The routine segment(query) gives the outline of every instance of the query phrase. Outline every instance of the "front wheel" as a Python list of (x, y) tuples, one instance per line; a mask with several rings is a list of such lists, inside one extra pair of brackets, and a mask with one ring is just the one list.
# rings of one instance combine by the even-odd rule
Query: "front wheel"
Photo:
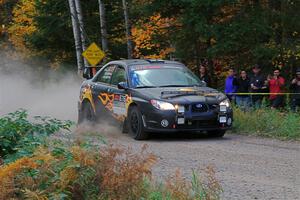
[(214, 137), (216, 137), (220, 138), (224, 136), (226, 132), (226, 130), (214, 130), (212, 131), (208, 131), (208, 135)]
[(149, 134), (146, 132), (144, 130), (142, 118), (142, 115), (138, 108), (138, 107), (135, 106), (131, 108), (129, 112), (128, 121), (129, 129), (129, 133), (134, 139), (139, 140), (144, 140), (148, 138)]

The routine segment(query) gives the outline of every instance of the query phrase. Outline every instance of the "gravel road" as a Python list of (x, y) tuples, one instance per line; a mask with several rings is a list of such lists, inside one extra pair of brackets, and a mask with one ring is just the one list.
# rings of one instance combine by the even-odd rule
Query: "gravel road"
[(222, 195), (222, 199), (281, 199), (279, 200), (288, 199), (289, 200), (300, 199), (300, 142), (290, 142), (271, 139), (228, 134), (221, 139), (203, 137), (193, 134), (154, 135), (148, 141), (135, 141), (125, 134), (117, 133), (119, 134), (107, 134), (108, 141), (118, 145), (130, 146), (135, 151), (139, 151), (142, 145), (147, 144), (150, 152), (152, 152), (159, 157), (158, 162), (154, 168), (154, 176), (159, 179), (167, 176), (173, 173), (177, 168), (181, 169), (182, 173), (185, 177), (190, 177), (193, 169), (203, 169), (208, 165), (213, 165), (216, 171), (216, 176), (221, 183), (224, 190)]
[[(209, 165), (213, 165), (217, 173), (217, 178), (221, 181), (224, 191), (221, 199), (274, 199), (287, 200), (300, 199), (300, 142), (286, 142), (270, 139), (233, 135), (227, 134), (223, 139), (216, 139), (201, 137), (197, 135), (177, 134), (171, 134), (157, 135), (146, 141), (135, 141), (125, 134), (120, 133), (120, 131), (110, 127), (106, 129), (106, 138), (113, 143), (131, 147), (135, 151), (139, 152), (143, 144), (147, 144), (150, 151), (154, 153), (159, 158), (157, 164), (154, 169), (154, 175), (158, 178), (166, 177), (179, 168), (185, 177), (190, 177), (192, 169), (202, 169)], [(50, 116), (62, 119), (72, 119), (76, 122), (76, 103), (72, 103), (78, 96), (79, 81), (72, 75), (65, 76), (59, 81), (50, 81), (41, 88), (39, 84), (34, 86), (32, 84), (38, 75), (30, 72), (31, 67), (25, 67), (24, 63), (17, 63), (9, 61), (5, 61), (8, 69), (12, 69), (16, 74), (4, 75), (0, 77), (0, 91), (4, 94), (5, 98), (0, 100), (0, 115), (15, 111), (16, 108), (24, 108), (28, 110), (33, 114)], [(57, 74), (52, 74), (53, 80), (57, 80)]]

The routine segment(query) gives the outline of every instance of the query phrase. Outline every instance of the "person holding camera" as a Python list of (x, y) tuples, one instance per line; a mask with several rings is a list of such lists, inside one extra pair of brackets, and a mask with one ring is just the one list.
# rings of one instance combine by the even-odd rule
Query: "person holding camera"
[(252, 69), (253, 73), (253, 74), (250, 79), (250, 92), (254, 94), (251, 95), (252, 106), (256, 108), (260, 108), (262, 103), (263, 97), (265, 97), (261, 94), (259, 93), (263, 93), (267, 88), (266, 85), (265, 81), (266, 82), (265, 76), (261, 73), (261, 68), (258, 64), (254, 65)]
[(299, 109), (300, 105), (300, 68), (298, 68), (296, 72), (296, 76), (291, 82), (290, 88), (292, 93), (293, 93), (291, 97), (291, 110), (296, 111), (298, 106)]
[(273, 72), (273, 76), (271, 76), (269, 75), (267, 79), (269, 87), (270, 93), (269, 100), (270, 98), (271, 108), (273, 109), (277, 108), (282, 107), (284, 102), (284, 95), (279, 93), (283, 93), (283, 91), (285, 83), (285, 79), (281, 76), (280, 75), (280, 71), (279, 69), (275, 69)]

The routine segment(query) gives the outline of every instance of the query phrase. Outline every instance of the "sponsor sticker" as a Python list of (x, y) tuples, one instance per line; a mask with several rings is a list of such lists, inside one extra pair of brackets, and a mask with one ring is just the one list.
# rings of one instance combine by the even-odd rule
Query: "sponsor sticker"
[(114, 95), (113, 108), (113, 112), (118, 115), (125, 115), (126, 113), (126, 95), (116, 94)]

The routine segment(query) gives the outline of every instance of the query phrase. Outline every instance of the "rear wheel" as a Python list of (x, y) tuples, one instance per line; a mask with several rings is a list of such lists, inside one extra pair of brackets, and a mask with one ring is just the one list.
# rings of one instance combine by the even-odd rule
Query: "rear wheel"
[(128, 125), (129, 134), (135, 139), (138, 140), (144, 140), (148, 138), (149, 134), (146, 132), (144, 130), (142, 118), (142, 115), (138, 108), (135, 106), (129, 110)]
[(78, 120), (78, 124), (80, 124), (84, 122), (88, 122), (93, 123), (96, 121), (96, 117), (95, 116), (94, 111), (90, 103), (88, 102), (84, 102), (82, 106), (82, 110), (79, 114)]
[(214, 137), (219, 137), (220, 138), (224, 136), (226, 132), (226, 130), (214, 130), (212, 131), (208, 131), (208, 135)]

